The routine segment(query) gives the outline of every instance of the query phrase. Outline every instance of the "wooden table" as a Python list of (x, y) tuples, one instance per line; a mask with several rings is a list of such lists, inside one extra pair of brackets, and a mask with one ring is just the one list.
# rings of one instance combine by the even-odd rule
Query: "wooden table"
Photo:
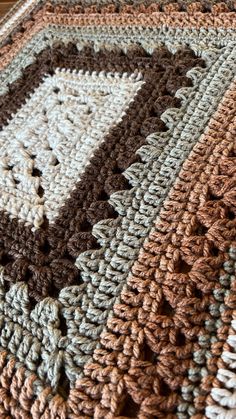
[(0, 18), (4, 16), (9, 10), (16, 2), (17, 1), (10, 1), (4, 0), (0, 0)]

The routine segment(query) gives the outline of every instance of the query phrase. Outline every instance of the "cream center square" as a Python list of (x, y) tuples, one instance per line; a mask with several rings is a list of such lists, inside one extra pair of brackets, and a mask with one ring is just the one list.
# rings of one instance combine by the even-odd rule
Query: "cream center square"
[(40, 227), (46, 217), (51, 223), (58, 216), (59, 210), (76, 185), (95, 151), (106, 138), (108, 133), (122, 118), (144, 81), (139, 73), (130, 75), (114, 73), (76, 72), (57, 70), (53, 76), (46, 77), (41, 84), (0, 133), (0, 209), (7, 211), (11, 217), (17, 217), (35, 228)]

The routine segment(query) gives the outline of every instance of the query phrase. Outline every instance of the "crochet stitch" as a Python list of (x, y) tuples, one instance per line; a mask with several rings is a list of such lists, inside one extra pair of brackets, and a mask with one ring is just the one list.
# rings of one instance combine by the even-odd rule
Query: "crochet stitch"
[(0, 340), (0, 419), (58, 419), (101, 418), (234, 419), (236, 415), (235, 353), (236, 347), (235, 293), (236, 235), (236, 148), (235, 131), (236, 109), (236, 6), (234, 1), (108, 0), (20, 0), (0, 23)]

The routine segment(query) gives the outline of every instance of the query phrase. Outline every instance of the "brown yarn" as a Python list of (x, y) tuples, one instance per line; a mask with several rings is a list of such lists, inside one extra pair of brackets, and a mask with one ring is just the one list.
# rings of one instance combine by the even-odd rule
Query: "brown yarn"
[(140, 91), (121, 122), (110, 132), (106, 140), (96, 152), (75, 190), (62, 208), (59, 216), (54, 225), (50, 227), (46, 219), (43, 226), (36, 233), (32, 233), (31, 229), (21, 225), (17, 219), (10, 220), (6, 213), (1, 213), (1, 243), (0, 248), (1, 260), (9, 281), (27, 281), (32, 298), (38, 300), (49, 295), (57, 295), (58, 291), (67, 285), (80, 283), (79, 273), (74, 264), (75, 258), (83, 251), (96, 248), (97, 244), (91, 233), (93, 225), (101, 219), (115, 217), (114, 211), (108, 202), (109, 197), (113, 192), (129, 187), (122, 173), (131, 164), (139, 159), (134, 153), (145, 141), (146, 136), (153, 132), (165, 130), (165, 126), (159, 117), (166, 108), (178, 105), (177, 99), (173, 98), (175, 91), (182, 86), (188, 86), (190, 81), (185, 75), (190, 68), (197, 65), (203, 65), (203, 61), (195, 57), (190, 50), (181, 51), (172, 56), (166, 49), (157, 50), (151, 57), (142, 49), (133, 49), (126, 55), (120, 51), (102, 51), (96, 54), (91, 48), (86, 48), (79, 54), (75, 46), (71, 44), (66, 47), (58, 45), (41, 53), (36, 63), (28, 67), (21, 78), (11, 86), (10, 91), (1, 101), (0, 121), (3, 125), (26, 99), (29, 94), (39, 84), (44, 73), (52, 73), (56, 67), (87, 70), (92, 71), (115, 71), (133, 73), (137, 68), (144, 74), (145, 85)]
[[(226, 285), (221, 299), (217, 294), (223, 289), (218, 279), (226, 274), (224, 264), (229, 261), (229, 249), (236, 246), (236, 205), (235, 192), (236, 182), (235, 161), (236, 155), (235, 132), (235, 84), (227, 93), (217, 112), (209, 123), (207, 133), (203, 135), (186, 161), (172, 190), (160, 213), (155, 229), (151, 234), (132, 270), (133, 275), (128, 278), (128, 284), (122, 292), (119, 303), (115, 304), (112, 317), (108, 320), (107, 329), (101, 336), (101, 348), (95, 351), (94, 361), (85, 367), (85, 378), (78, 381), (76, 389), (71, 392), (71, 407), (79, 406), (78, 411), (97, 418), (108, 417), (130, 417), (128, 413), (130, 403), (136, 405), (136, 418), (154, 418), (176, 417), (177, 408), (183, 401), (180, 394), (182, 386), (186, 388), (193, 386), (192, 394), (194, 398), (192, 402), (199, 414), (193, 417), (203, 417), (206, 404), (215, 404), (208, 394), (214, 386), (221, 388), (221, 383), (216, 378), (218, 368), (228, 368), (221, 358), (222, 350), (231, 350), (227, 340), (235, 304), (235, 280), (230, 284)], [(205, 370), (203, 376), (190, 372), (200, 368), (193, 355), (205, 350), (199, 338), (206, 339), (207, 352), (203, 362)], [(222, 326), (211, 332), (210, 342), (205, 322), (222, 319)], [(225, 309), (215, 314), (212, 308), (219, 301), (224, 301)], [(194, 386), (199, 394), (194, 396)]]
[[(1, 211), (0, 238), (0, 264), (5, 267), (1, 279), (0, 418), (85, 419), (112, 419), (117, 418), (162, 419), (214, 417), (215, 408), (221, 417), (230, 412), (234, 387), (222, 379), (220, 368), (235, 377), (229, 355), (235, 355), (229, 335), (235, 335), (234, 316), (236, 297), (235, 267), (236, 263), (236, 143), (235, 138), (236, 84), (232, 83), (226, 93), (222, 93), (233, 79), (233, 43), (226, 47), (226, 40), (235, 30), (235, 1), (149, 1), (115, 0), (99, 6), (95, 0), (62, 1), (37, 7), (22, 18), (6, 40), (3, 35), (0, 49), (3, 86), (18, 74), (10, 74), (30, 41), (38, 47), (40, 32), (49, 47), (35, 57), (32, 49), (33, 64), (26, 67), (19, 78), (8, 86), (9, 92), (0, 98), (0, 129), (4, 129), (19, 109), (42, 83), (46, 74), (53, 75), (56, 68), (92, 72), (142, 74), (144, 83), (120, 122), (111, 128), (104, 141), (93, 153), (89, 164), (52, 224), (46, 217), (37, 231), (20, 220), (21, 213), (13, 218)], [(173, 55), (164, 46), (150, 54), (140, 47), (132, 47), (140, 33), (142, 46), (160, 29), (161, 41), (167, 45), (174, 41), (190, 45), (207, 59), (208, 65), (204, 72), (196, 68), (192, 74), (195, 88), (179, 91), (187, 100), (181, 108), (162, 115), (167, 108), (178, 108), (181, 102), (174, 96), (178, 88), (192, 86), (186, 71), (205, 64), (188, 49), (180, 49)], [(132, 37), (126, 49), (102, 49), (95, 53), (96, 39), (100, 45), (99, 26), (103, 27), (101, 32), (113, 36), (115, 32)], [(49, 39), (65, 39), (79, 26), (86, 46), (80, 52), (74, 43), (51, 45)], [(81, 274), (74, 262), (82, 252), (98, 249), (98, 243), (106, 243), (102, 251), (85, 253), (76, 262), (84, 267)], [(120, 213), (119, 218), (109, 201), (113, 193), (122, 190), (116, 207)], [(32, 168), (31, 176), (39, 180), (44, 174), (44, 168)], [(219, 400), (222, 388), (229, 390), (229, 399)], [(129, 185), (123, 172), (135, 162), (140, 163), (130, 169), (126, 176), (132, 178)], [(87, 28), (95, 44), (85, 41)], [(105, 221), (94, 228), (94, 234), (101, 237), (97, 242), (92, 232), (95, 223)], [(41, 185), (37, 193), (43, 200), (45, 192)], [(137, 229), (141, 230), (143, 242), (135, 235)], [(136, 151), (143, 146), (139, 153), (144, 159), (140, 162)], [(17, 185), (19, 181), (13, 169), (13, 179)], [(61, 91), (56, 86), (53, 96)], [(21, 280), (26, 284), (11, 285)], [(82, 287), (63, 288), (75, 284)], [(32, 301), (28, 305), (28, 290)], [(60, 73), (63, 80), (69, 75)], [(55, 165), (61, 164), (55, 157)], [(35, 159), (34, 150), (30, 158)]]
[[(102, 8), (97, 9), (96, 5), (83, 8), (79, 6), (55, 6), (51, 4), (46, 5), (34, 14), (30, 15), (29, 20), (18, 26), (0, 48), (0, 55), (2, 58), (0, 64), (0, 69), (6, 68), (13, 58), (31, 38), (45, 28), (50, 24), (63, 25), (92, 26), (138, 26), (157, 27), (165, 25), (177, 28), (193, 28), (200, 29), (201, 27), (210, 28), (235, 28), (235, 13), (230, 10), (235, 11), (235, 3), (230, 1), (225, 5), (217, 2), (213, 5), (209, 2), (204, 2), (190, 3), (190, 10), (188, 10), (188, 6), (180, 3), (162, 3), (159, 13), (152, 4), (148, 7), (141, 5), (137, 5), (137, 9), (132, 6), (126, 5), (117, 10), (111, 5), (112, 9), (106, 6), (102, 14)], [(114, 13), (110, 13), (111, 9)]]

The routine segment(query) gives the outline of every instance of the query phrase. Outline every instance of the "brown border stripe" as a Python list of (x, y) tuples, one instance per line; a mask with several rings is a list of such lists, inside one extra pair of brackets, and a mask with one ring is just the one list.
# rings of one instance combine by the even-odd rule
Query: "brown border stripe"
[[(113, 308), (113, 318), (108, 319), (107, 330), (101, 335), (101, 348), (95, 351), (94, 362), (85, 366), (85, 378), (78, 380), (76, 388), (71, 393), (72, 406), (78, 406), (78, 413), (99, 417), (124, 417), (131, 408), (135, 411), (135, 417), (176, 417), (177, 408), (188, 408), (188, 403), (181, 398), (181, 387), (192, 388), (189, 398), (189, 402), (196, 410), (196, 418), (203, 416), (206, 402), (217, 373), (217, 361), (222, 368), (221, 352), (229, 329), (235, 298), (233, 294), (227, 296), (227, 286), (220, 283), (219, 278), (226, 275), (223, 264), (229, 260), (228, 253), (230, 246), (236, 247), (236, 201), (235, 197), (236, 179), (235, 163), (236, 157), (235, 123), (236, 97), (236, 86), (234, 83), (226, 94), (216, 113), (210, 121), (206, 133), (202, 136), (186, 161), (172, 190), (163, 206), (153, 231), (141, 252), (138, 260), (134, 265), (125, 290), (121, 293), (120, 300)], [(217, 310), (219, 297), (223, 293), (225, 297), (225, 311)], [(207, 322), (215, 324), (215, 331), (207, 332)], [(217, 331), (217, 323), (221, 318), (223, 324)], [(196, 361), (201, 357), (201, 363)]]
[(1, 212), (1, 244), (0, 248), (1, 264), (5, 265), (5, 271), (10, 281), (27, 281), (31, 297), (38, 300), (49, 295), (56, 296), (59, 290), (68, 285), (80, 283), (79, 273), (73, 262), (83, 250), (96, 248), (96, 242), (91, 233), (93, 225), (103, 219), (117, 217), (108, 201), (110, 195), (117, 190), (125, 189), (129, 186), (121, 173), (139, 158), (134, 153), (144, 142), (148, 134), (166, 129), (164, 123), (160, 120), (160, 116), (166, 108), (178, 105), (178, 101), (173, 96), (178, 88), (191, 84), (189, 79), (185, 77), (186, 72), (194, 66), (203, 64), (202, 60), (194, 57), (193, 53), (189, 50), (182, 50), (173, 56), (164, 48), (157, 51), (150, 57), (143, 49), (134, 49), (126, 55), (121, 51), (105, 51), (96, 53), (91, 49), (84, 49), (79, 55), (75, 45), (69, 45), (68, 47), (58, 46), (51, 50), (44, 51), (38, 58), (37, 63), (26, 69), (25, 75), (13, 85), (10, 93), (2, 104), (1, 121), (6, 123), (6, 119), (24, 100), (28, 93), (40, 82), (43, 72), (52, 72), (56, 67), (102, 71), (113, 71), (133, 73), (137, 68), (143, 73), (145, 84), (140, 91), (121, 122), (111, 130), (105, 141), (96, 152), (75, 190), (62, 208), (59, 217), (53, 225), (48, 225), (47, 220), (40, 229), (33, 233), (30, 227), (24, 226), (15, 219), (11, 221), (6, 213)]
[(67, 404), (59, 394), (52, 395), (52, 390), (50, 387), (46, 387), (35, 397), (34, 386), (39, 384), (39, 378), (33, 373), (29, 374), (27, 370), (23, 366), (19, 367), (17, 361), (13, 356), (9, 359), (6, 351), (0, 351), (0, 414), (2, 419), (21, 418), (27, 419), (38, 418), (63, 419), (67, 419)]
[(166, 26), (174, 28), (189, 28), (194, 29), (207, 28), (236, 29), (236, 12), (220, 12), (226, 9), (221, 5), (214, 5), (212, 13), (204, 13), (199, 11), (199, 7), (193, 4), (189, 8), (189, 12), (179, 12), (174, 10), (177, 8), (170, 4), (165, 7), (166, 12), (157, 12), (150, 6), (145, 13), (141, 12), (137, 14), (136, 10), (131, 7), (128, 8), (129, 13), (126, 12), (127, 8), (121, 13), (108, 13), (109, 7), (106, 8), (104, 13), (95, 13), (96, 9), (92, 8), (85, 9), (84, 13), (76, 15), (74, 6), (69, 13), (62, 13), (68, 9), (59, 6), (55, 7), (48, 5), (45, 6), (34, 15), (34, 20), (25, 23), (26, 28), (20, 32), (11, 37), (11, 43), (0, 48), (0, 56), (2, 56), (0, 66), (0, 70), (6, 67), (27, 42), (37, 33), (51, 24), (82, 27), (83, 26), (121, 26), (125, 27), (132, 26), (136, 26), (157, 27)]

